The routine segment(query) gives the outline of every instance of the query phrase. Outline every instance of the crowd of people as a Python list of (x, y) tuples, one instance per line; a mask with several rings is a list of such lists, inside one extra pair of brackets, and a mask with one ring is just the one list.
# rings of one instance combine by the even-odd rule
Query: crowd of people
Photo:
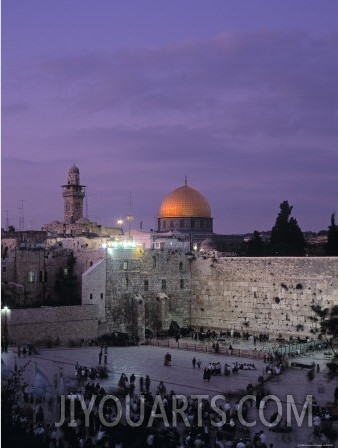
[[(232, 374), (238, 374), (242, 370), (257, 370), (254, 363), (239, 363), (237, 360), (231, 363), (225, 362), (223, 368), (223, 373), (225, 376), (229, 376)], [(203, 378), (204, 382), (209, 382), (212, 376), (218, 376), (222, 375), (222, 364), (218, 361), (216, 362), (209, 362), (208, 366), (205, 367), (203, 371)], [(193, 367), (195, 368), (196, 361), (195, 356), (192, 361)], [(198, 361), (198, 365), (200, 368), (200, 364)]]
[[(111, 426), (116, 420), (118, 413), (115, 400), (106, 399), (102, 409), (104, 424), (99, 414), (100, 401), (107, 396), (107, 392), (100, 382), (88, 381), (81, 383), (82, 387), (74, 394), (81, 395), (88, 406), (93, 396), (96, 396), (89, 420), (89, 425), (85, 426), (85, 414), (79, 400), (75, 397), (75, 415), (70, 415), (70, 403), (74, 398), (72, 392), (67, 395), (65, 407), (66, 411), (66, 418), (61, 427), (45, 423), (43, 415), (36, 418), (34, 426), (30, 417), (19, 412), (14, 418), (16, 437), (22, 437), (23, 446), (38, 448), (89, 448), (93, 447), (116, 448), (193, 448), (197, 447), (214, 448), (268, 447), (263, 440), (263, 436), (256, 440), (249, 433), (240, 423), (238, 419), (238, 401), (229, 400), (219, 405), (226, 415), (225, 421), (221, 422), (221, 418), (212, 408), (209, 400), (203, 398), (202, 405), (195, 399), (188, 397), (188, 405), (185, 412), (187, 423), (178, 412), (174, 423), (173, 418), (173, 401), (177, 394), (172, 390), (168, 391), (164, 381), (152, 381), (149, 375), (136, 377), (134, 373), (128, 375), (122, 372), (117, 384), (119, 390), (123, 389), (129, 397), (129, 407), (128, 412), (130, 421), (137, 424), (141, 417), (141, 402), (144, 403), (142, 424), (134, 427), (127, 424), (125, 420), (121, 420), (115, 426)], [(160, 396), (163, 404), (168, 424), (164, 422), (162, 418), (152, 418), (152, 412), (156, 396)], [(78, 365), (78, 370), (91, 370)], [(121, 394), (121, 400), (125, 399), (126, 395)], [(216, 422), (220, 426), (215, 426), (210, 422)], [(181, 408), (180, 402), (176, 408)]]
[[(115, 400), (106, 399), (102, 410), (104, 424), (99, 415), (100, 402), (108, 395), (106, 389), (100, 383), (100, 369), (105, 367), (104, 356), (107, 352), (104, 347), (100, 352), (99, 365), (95, 367), (80, 366), (78, 362), (74, 368), (79, 387), (76, 393), (82, 396), (87, 404), (91, 401), (92, 397), (96, 396), (87, 426), (85, 422), (85, 413), (77, 399), (75, 409), (75, 414), (72, 421), (69, 412), (69, 404), (73, 398), (71, 393), (67, 396), (66, 405), (67, 413), (65, 422), (59, 427), (45, 422), (40, 408), (34, 409), (35, 418), (18, 408), (13, 420), (16, 437), (23, 446), (38, 448), (146, 448), (150, 447), (159, 448), (271, 448), (272, 444), (268, 444), (268, 432), (262, 431), (252, 434), (241, 423), (238, 417), (239, 398), (230, 398), (220, 405), (226, 416), (225, 421), (214, 411), (209, 400), (203, 398), (201, 411), (200, 404), (196, 399), (188, 398), (188, 405), (185, 411), (188, 425), (180, 414), (177, 415), (177, 422), (173, 422), (173, 401), (176, 394), (172, 389), (168, 391), (164, 380), (154, 380), (148, 375), (137, 375), (133, 372), (127, 374), (122, 372), (116, 384), (119, 398), (129, 403), (128, 414), (133, 426), (123, 419), (113, 426), (118, 416), (118, 411)], [(210, 382), (211, 377), (223, 375), (227, 376), (249, 370), (256, 371), (255, 363), (227, 360), (224, 364), (219, 361), (211, 361), (204, 366), (199, 357), (193, 356), (192, 361), (192, 369), (200, 369), (204, 381)], [(266, 359), (265, 374), (270, 375), (279, 374), (283, 368), (282, 358), (278, 355), (270, 355)], [(151, 425), (147, 425), (151, 419), (156, 396), (161, 397), (168, 423), (166, 426), (161, 418), (152, 418)], [(256, 406), (258, 406), (264, 393), (264, 386), (258, 378), (258, 384), (255, 388), (251, 382), (245, 391), (256, 396)], [(142, 412), (141, 403), (144, 403), (144, 414), (142, 423), (138, 425)], [(245, 418), (247, 410), (244, 405), (241, 415)], [(211, 422), (218, 422), (219, 426), (214, 426)], [(198, 420), (201, 412), (202, 420)]]
[(77, 363), (75, 366), (75, 377), (78, 382), (83, 382), (88, 380), (88, 378), (92, 380), (93, 381), (98, 378), (100, 379), (107, 378), (108, 376), (108, 370), (106, 366), (88, 367), (80, 365)]

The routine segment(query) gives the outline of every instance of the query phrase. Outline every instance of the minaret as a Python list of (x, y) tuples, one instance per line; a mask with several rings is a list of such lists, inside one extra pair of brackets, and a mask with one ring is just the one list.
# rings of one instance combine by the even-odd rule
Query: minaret
[(85, 196), (85, 186), (80, 184), (80, 176), (79, 169), (74, 165), (68, 170), (68, 181), (67, 185), (62, 186), (63, 191), (62, 194), (64, 201), (64, 224), (72, 224), (83, 217), (83, 200)]

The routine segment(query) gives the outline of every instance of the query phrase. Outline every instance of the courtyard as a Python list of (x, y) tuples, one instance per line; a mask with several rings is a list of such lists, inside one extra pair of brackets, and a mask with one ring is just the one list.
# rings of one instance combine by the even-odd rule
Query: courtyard
[[(308, 369), (289, 367), (277, 375), (267, 375), (267, 363), (261, 358), (247, 358), (207, 352), (181, 350), (172, 347), (142, 346), (107, 347), (106, 360), (101, 357), (101, 366), (107, 365), (107, 377), (94, 379), (103, 387), (107, 394), (116, 394), (120, 392), (118, 384), (122, 374), (128, 376), (135, 374), (135, 395), (140, 393), (139, 378), (150, 376), (150, 392), (155, 395), (162, 380), (168, 393), (172, 392), (189, 397), (193, 395), (205, 395), (211, 399), (217, 395), (221, 395), (233, 405), (242, 396), (246, 394), (248, 383), (253, 385), (255, 395), (260, 388), (264, 388), (265, 394), (275, 396), (266, 403), (263, 413), (266, 422), (278, 409), (279, 400), (282, 412), (282, 422), (286, 423), (288, 395), (292, 397), (300, 415), (307, 396), (311, 395), (320, 407), (324, 409), (333, 404), (336, 383), (326, 381), (324, 356), (322, 351), (311, 357), (295, 359), (292, 361), (310, 364), (314, 361), (319, 367), (312, 381), (308, 379)], [(24, 378), (28, 385), (27, 394), (33, 394), (37, 371), (45, 375), (46, 400), (42, 404), (44, 415), (44, 424), (52, 425), (60, 420), (59, 409), (55, 404), (58, 379), (62, 374), (62, 393), (67, 395), (72, 394), (82, 394), (86, 383), (93, 383), (89, 377), (83, 380), (76, 374), (76, 368), (99, 368), (100, 346), (88, 346), (71, 348), (61, 347), (48, 349), (39, 348), (30, 355), (18, 355), (16, 347), (10, 347), (7, 353), (2, 353), (2, 362), (4, 371), (20, 369), (25, 365)], [(276, 432), (270, 430), (256, 406), (252, 405), (248, 409), (247, 420), (255, 423), (250, 429), (251, 436), (261, 431), (266, 434), (267, 446), (272, 443), (274, 448), (317, 445), (321, 441), (313, 436), (314, 429), (309, 426), (308, 413), (304, 417), (299, 425), (292, 414), (291, 430)], [(221, 363), (221, 375), (212, 375), (209, 382), (203, 380), (203, 371), (210, 363)], [(254, 370), (240, 368), (236, 374), (224, 375), (224, 364), (232, 366), (236, 365), (254, 365)], [(210, 434), (210, 446), (215, 447), (216, 433), (211, 427)], [(169, 351), (171, 355), (171, 362), (169, 366), (164, 366), (164, 357)], [(200, 368), (192, 366), (193, 357), (201, 362)], [(332, 430), (337, 431), (337, 421), (332, 421)], [(324, 440), (325, 446), (335, 446)], [(32, 406), (37, 405), (31, 397)], [(265, 381), (261, 385), (261, 376)], [(120, 397), (122, 403), (125, 397)]]

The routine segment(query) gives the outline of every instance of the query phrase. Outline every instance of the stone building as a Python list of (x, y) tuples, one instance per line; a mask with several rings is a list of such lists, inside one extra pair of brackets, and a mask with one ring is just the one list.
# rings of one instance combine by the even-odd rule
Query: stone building
[(133, 248), (107, 247), (105, 258), (82, 275), (82, 296), (83, 304), (93, 304), (99, 307), (100, 313), (100, 333), (110, 333), (116, 331), (125, 332), (143, 341), (146, 327), (156, 335), (168, 330), (173, 320), (181, 327), (190, 327), (191, 291), (191, 260), (183, 249), (175, 249), (147, 250), (137, 246)]
[(166, 196), (162, 202), (159, 210), (158, 225), (158, 233), (173, 231), (181, 233), (186, 235), (190, 235), (192, 243), (199, 243), (208, 238), (213, 234), (213, 222), (210, 205), (204, 196), (200, 192), (188, 185), (186, 179), (185, 185), (176, 189)]
[(80, 183), (80, 172), (78, 167), (74, 164), (69, 170), (68, 173), (67, 184), (62, 185), (62, 195), (64, 206), (64, 214), (63, 221), (54, 221), (43, 226), (42, 230), (46, 231), (48, 235), (53, 237), (60, 236), (68, 237), (85, 236), (108, 237), (123, 234), (122, 228), (118, 227), (103, 226), (95, 222), (93, 222), (84, 216), (84, 200), (86, 196), (86, 186)]
[(70, 261), (73, 260), (73, 270), (72, 275), (77, 282), (74, 293), (78, 298), (77, 303), (81, 304), (81, 274), (105, 255), (101, 244), (105, 239), (93, 237), (49, 237), (45, 231), (21, 231), (10, 233), (3, 233), (1, 243), (2, 299), (6, 299), (8, 307), (23, 307), (61, 304), (56, 290), (57, 281), (63, 278), (66, 282), (69, 273)]
[(85, 196), (85, 186), (80, 184), (80, 173), (78, 168), (74, 165), (69, 169), (68, 176), (68, 180), (67, 184), (62, 186), (63, 191), (62, 194), (64, 201), (64, 224), (72, 224), (77, 221), (83, 218), (83, 200)]

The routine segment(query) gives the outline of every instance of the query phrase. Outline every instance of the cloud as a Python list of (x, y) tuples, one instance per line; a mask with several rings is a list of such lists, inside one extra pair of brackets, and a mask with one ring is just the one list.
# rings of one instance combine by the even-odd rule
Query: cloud
[(6, 115), (9, 114), (15, 114), (29, 111), (30, 109), (30, 107), (28, 103), (26, 102), (14, 102), (16, 103), (9, 104), (2, 107), (2, 113)]
[[(65, 181), (66, 171), (74, 161), (79, 165), (83, 182), (89, 187), (91, 214), (98, 220), (111, 220), (128, 208), (128, 195), (131, 190), (135, 195), (135, 213), (143, 219), (154, 216), (165, 194), (183, 183), (185, 177), (210, 200), (218, 228), (225, 232), (245, 227), (246, 232), (273, 221), (278, 204), (285, 199), (304, 205), (303, 216), (312, 216), (311, 221), (318, 228), (336, 202), (336, 192), (338, 93), (336, 86), (338, 77), (338, 34), (315, 37), (297, 30), (285, 31), (265, 30), (251, 33), (224, 33), (204, 41), (193, 40), (171, 46), (154, 48), (124, 49), (110, 53), (101, 51), (63, 54), (50, 53), (33, 60), (17, 74), (5, 66), (5, 80), (11, 79), (11, 86), (21, 86), (19, 102), (17, 89), (7, 92), (4, 107), (3, 152), (22, 159), (28, 156), (37, 160), (49, 160), (48, 171), (53, 170), (55, 189)], [(248, 213), (241, 225), (235, 216), (243, 216), (243, 209)], [(20, 178), (24, 172), (18, 165), (14, 174)], [(13, 186), (9, 177), (4, 177), (3, 184)], [(35, 177), (33, 168), (25, 173)], [(37, 196), (40, 186), (35, 187), (33, 195)], [(53, 219), (61, 219), (58, 213)]]
[(65, 104), (94, 113), (109, 111), (114, 119), (120, 114), (121, 120), (140, 125), (152, 123), (163, 124), (169, 120), (170, 124), (184, 123), (190, 127), (208, 125), (211, 119), (215, 125), (223, 124), (229, 133), (265, 133), (275, 135), (287, 133), (295, 134), (303, 130), (325, 134), (335, 132), (336, 126), (338, 93), (336, 87), (338, 75), (338, 34), (315, 38), (299, 31), (266, 31), (243, 34), (223, 34), (204, 42), (195, 41), (170, 47), (151, 49), (123, 50), (110, 54), (99, 52), (89, 54), (45, 57), (38, 69), (44, 73), (45, 82), (53, 84), (74, 86), (73, 94), (69, 94), (61, 87), (59, 98), (64, 98)]

